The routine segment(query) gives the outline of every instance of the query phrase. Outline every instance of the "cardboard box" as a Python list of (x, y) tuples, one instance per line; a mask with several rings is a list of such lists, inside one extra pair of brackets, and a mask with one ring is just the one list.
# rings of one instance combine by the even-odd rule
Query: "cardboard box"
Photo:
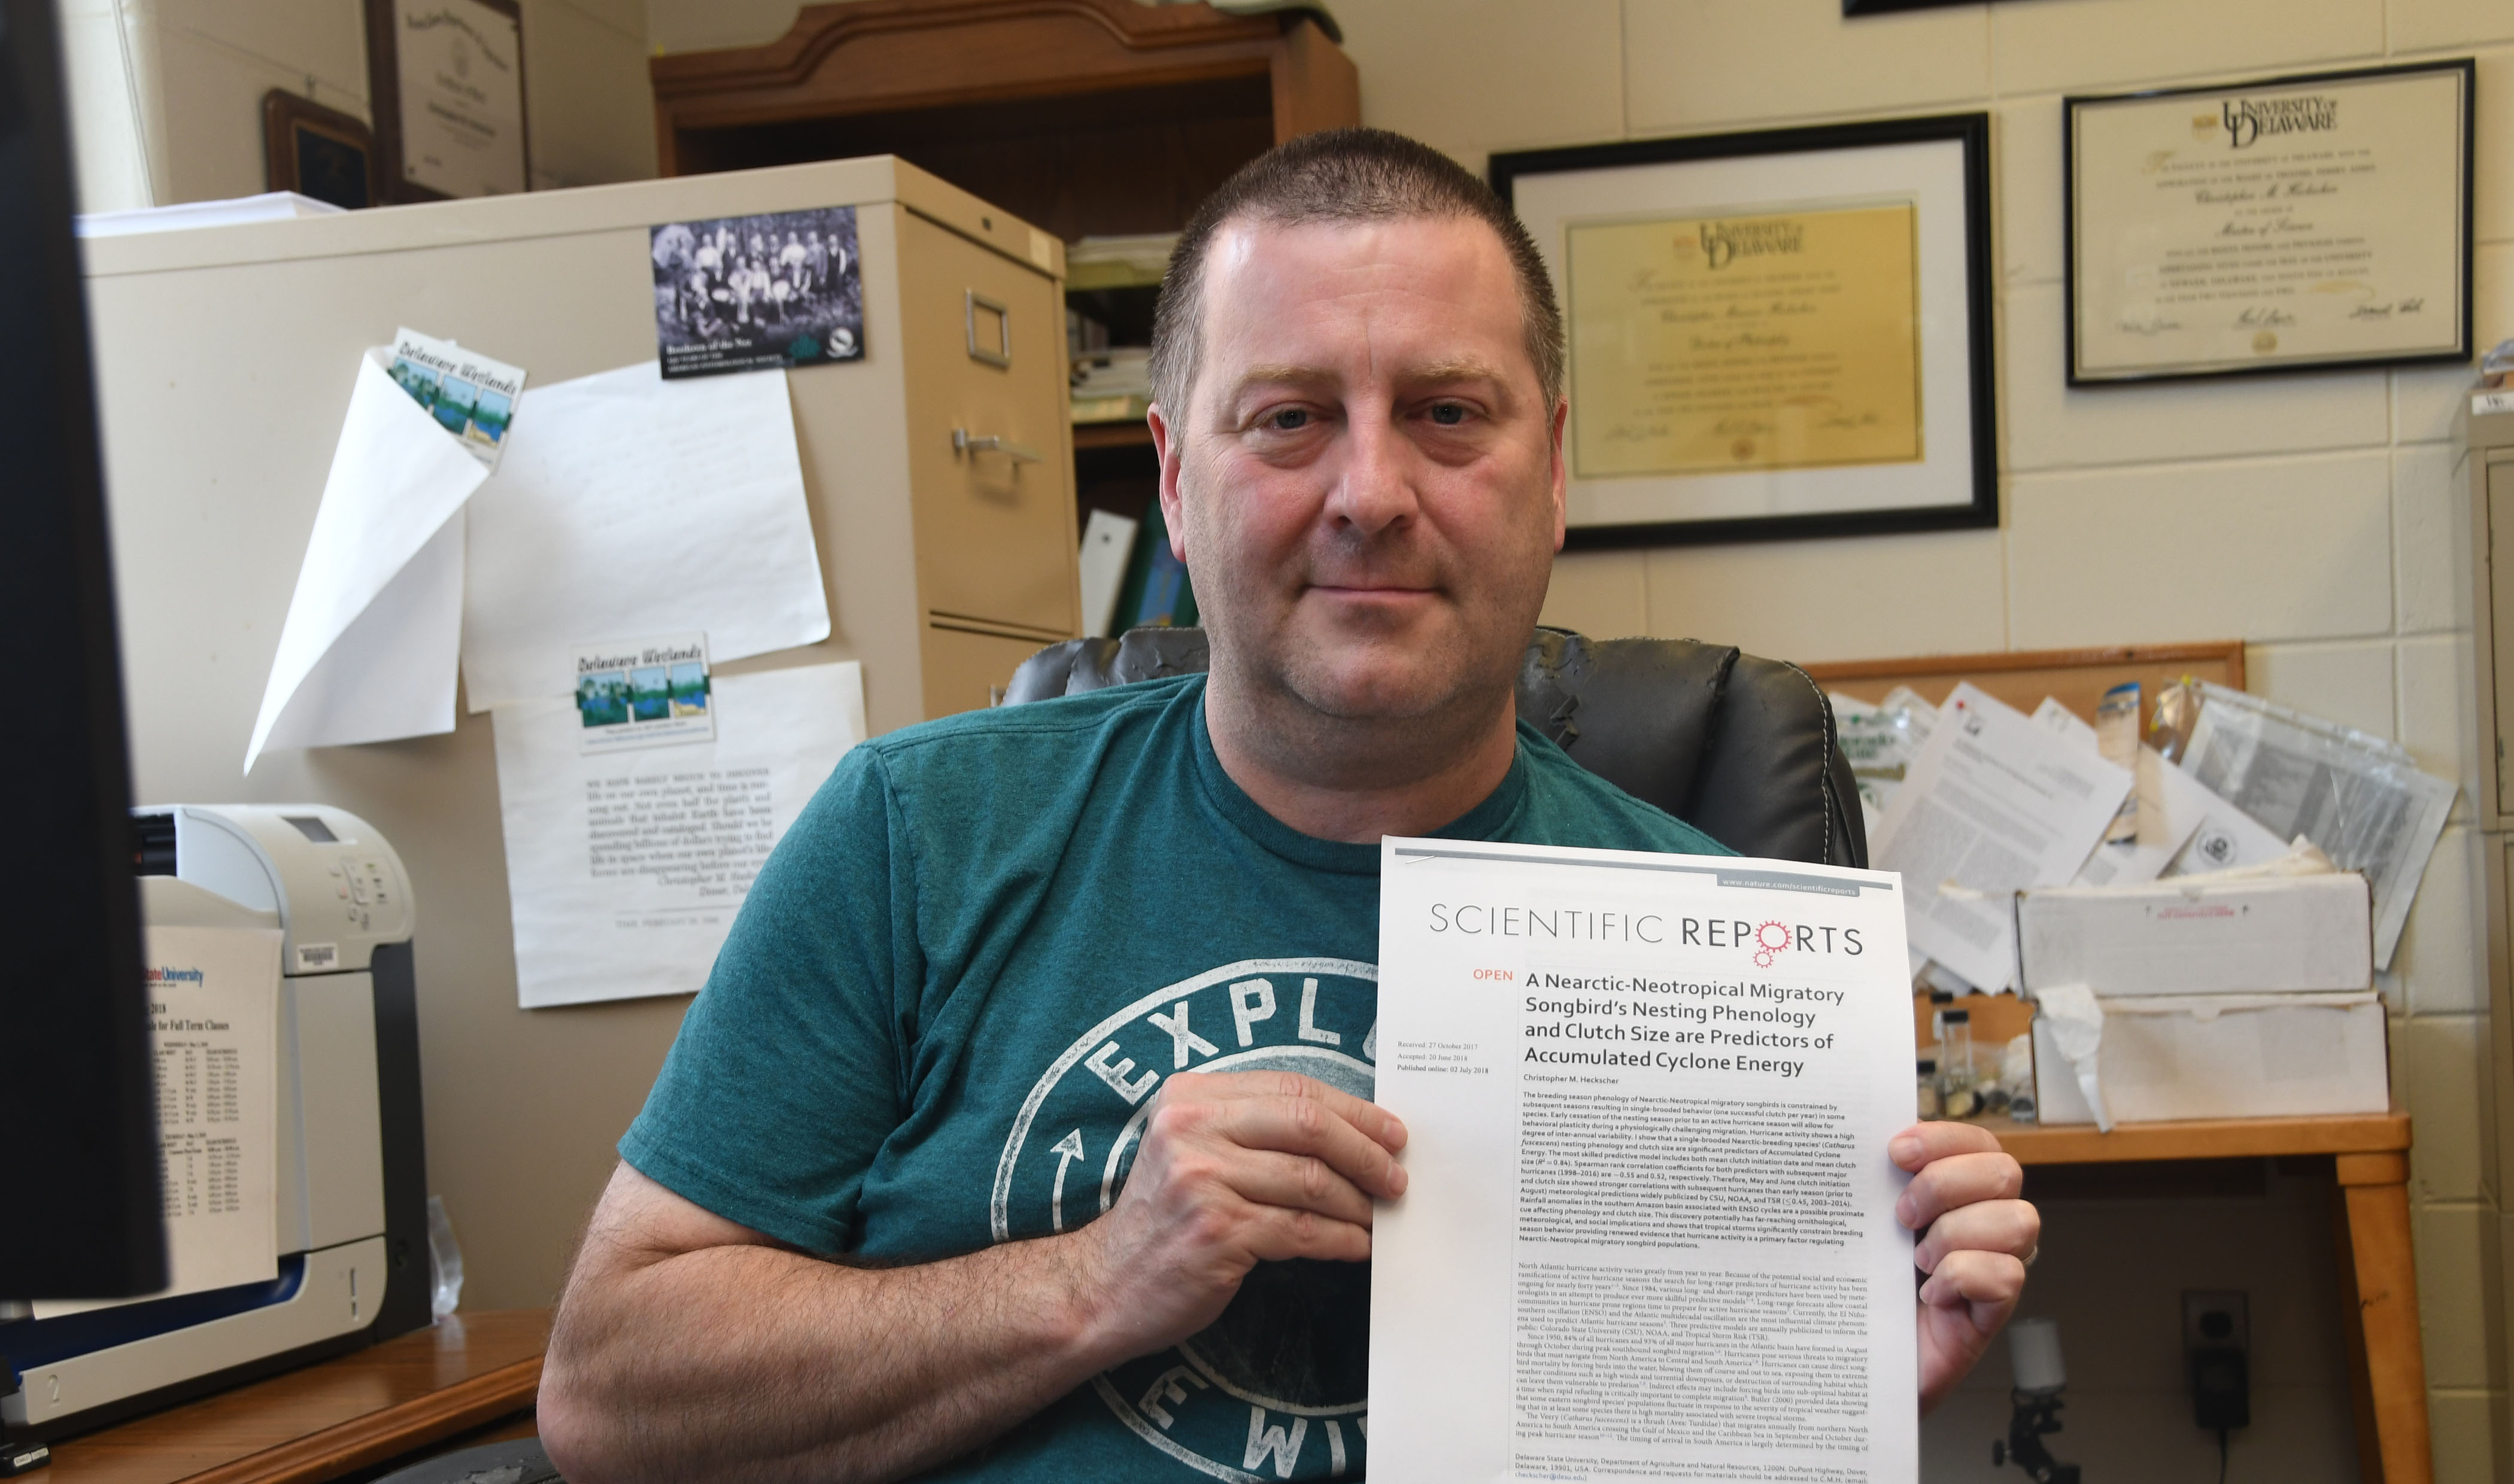
[(2099, 996), (2363, 990), (2372, 985), (2371, 896), (2364, 876), (2351, 872), (2204, 884), (2180, 884), (2170, 879), (2133, 888), (2057, 888), (2024, 893), (2017, 903), (2022, 969), (2027, 987), (2084, 983)]
[[(2377, 993), (2285, 991), (2247, 995), (2183, 995), (2105, 997), (2103, 1032), (2097, 1055), (2099, 1086), (2112, 1119), (2117, 1123), (2184, 1119), (2382, 1112), (2390, 1107), (2385, 1010)], [(2037, 1021), (2035, 1036), (2037, 1111), (2042, 1124), (2089, 1124), (2095, 1121), (2069, 1063), (2055, 1049), (2048, 1021)]]

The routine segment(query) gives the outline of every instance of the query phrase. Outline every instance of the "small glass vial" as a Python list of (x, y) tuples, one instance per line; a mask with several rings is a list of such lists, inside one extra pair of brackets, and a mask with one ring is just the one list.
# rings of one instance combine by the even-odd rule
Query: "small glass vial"
[(1948, 1009), (1940, 1015), (1942, 1026), (1938, 1083), (1942, 1116), (1953, 1119), (1967, 1118), (1980, 1110), (1980, 1098), (1973, 1059), (1968, 1011)]
[(1941, 1103), (1937, 1082), (1937, 1062), (1929, 1057), (1917, 1060), (1917, 1117), (1924, 1121), (1938, 1119), (1941, 1115)]

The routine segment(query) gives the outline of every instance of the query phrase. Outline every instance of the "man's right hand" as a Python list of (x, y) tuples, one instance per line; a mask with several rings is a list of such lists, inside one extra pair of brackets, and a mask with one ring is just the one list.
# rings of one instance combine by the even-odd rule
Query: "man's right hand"
[(1126, 1183), (1110, 1212), (1075, 1234), (1101, 1297), (1099, 1339), (1114, 1360), (1154, 1351), (1200, 1331), (1219, 1316), (1256, 1262), (1300, 1259), (1367, 1262), (1374, 1198), (1396, 1198), (1408, 1179), (1394, 1157), (1407, 1140), (1402, 1122), (1374, 1104), (1294, 1072), (1173, 1074), (1158, 1091)]
[(1285, 1259), (1367, 1260), (1373, 1196), (1395, 1197), (1406, 1182), (1392, 1156), (1406, 1141), (1401, 1123), (1372, 1105), (1304, 1076), (1268, 1072), (1171, 1077), (1152, 1109), (1127, 1185), (1109, 1212), (1080, 1229), (916, 1265), (861, 1268), (796, 1252), (703, 1209), (623, 1163), (590, 1224), (561, 1303), (539, 1400), (543, 1441), (571, 1478), (593, 1484), (652, 1484), (702, 1476), (731, 1484), (896, 1479), (966, 1453), (1114, 1365), (1189, 1338), (1217, 1318), (1256, 1262)]

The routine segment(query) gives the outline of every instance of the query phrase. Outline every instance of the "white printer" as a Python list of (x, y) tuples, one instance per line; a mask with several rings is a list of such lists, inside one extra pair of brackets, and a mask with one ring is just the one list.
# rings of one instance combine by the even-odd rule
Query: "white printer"
[(0, 1429), (12, 1443), (47, 1441), (407, 1332), (431, 1322), (411, 897), (407, 874), (391, 847), (360, 818), (329, 806), (164, 806), (134, 811), (142, 918), (149, 927), (272, 927), (283, 931), (277, 990), (276, 1186), (277, 1277), (271, 1281), (120, 1304), (54, 1317), (0, 1320)]

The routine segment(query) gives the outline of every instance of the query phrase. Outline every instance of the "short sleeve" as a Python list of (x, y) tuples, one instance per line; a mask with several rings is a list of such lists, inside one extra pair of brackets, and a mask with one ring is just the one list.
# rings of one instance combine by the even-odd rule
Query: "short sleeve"
[(912, 1004), (923, 972), (914, 930), (913, 867), (880, 752), (859, 745), (845, 757), (776, 848), (747, 896), (706, 985), (694, 1001), (645, 1105), (618, 1147), (623, 1158), (642, 1174), (716, 1215), (815, 1253), (834, 1254), (851, 1248), (866, 1173), (902, 1118), (903, 1005)]

